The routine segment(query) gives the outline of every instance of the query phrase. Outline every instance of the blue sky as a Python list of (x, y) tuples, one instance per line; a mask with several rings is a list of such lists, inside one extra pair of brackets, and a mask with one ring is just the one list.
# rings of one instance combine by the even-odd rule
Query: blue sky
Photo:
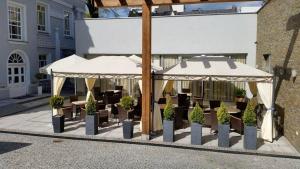
[[(196, 10), (200, 8), (204, 10), (215, 9), (229, 9), (233, 7), (231, 6), (242, 7), (253, 7), (262, 6), (263, 2), (261, 1), (254, 1), (252, 2), (248, 1), (250, 2), (246, 2), (232, 3), (233, 2), (225, 3), (204, 3), (198, 4), (186, 5), (186, 7), (187, 11), (192, 10)], [(104, 11), (106, 12), (101, 13), (102, 17), (107, 18), (112, 18), (116, 17), (116, 13), (121, 17), (127, 17), (129, 12), (128, 8), (116, 8), (114, 9), (115, 13), (108, 10)]]

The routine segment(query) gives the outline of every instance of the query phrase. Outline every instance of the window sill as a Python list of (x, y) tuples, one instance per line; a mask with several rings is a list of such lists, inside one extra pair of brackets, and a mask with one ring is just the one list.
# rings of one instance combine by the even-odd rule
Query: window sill
[(30, 42), (28, 41), (20, 40), (8, 39), (8, 42), (14, 44), (27, 44)]
[(73, 37), (68, 35), (64, 35), (65, 39), (73, 39), (71, 40), (75, 39)]
[(38, 34), (49, 35), (50, 37), (50, 32), (46, 31), (39, 31), (38, 29)]

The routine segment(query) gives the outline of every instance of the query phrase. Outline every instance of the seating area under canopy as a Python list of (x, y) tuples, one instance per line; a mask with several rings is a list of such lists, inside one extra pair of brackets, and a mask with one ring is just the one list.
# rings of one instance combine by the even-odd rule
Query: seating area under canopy
[[(261, 128), (261, 137), (266, 140), (271, 141), (274, 137), (272, 117), (273, 105), (273, 75), (241, 63), (235, 62), (229, 58), (210, 56), (206, 56), (204, 57), (195, 57), (189, 60), (184, 60), (179, 63), (178, 64), (164, 70), (158, 66), (152, 66), (152, 70), (154, 79), (153, 96), (154, 101), (152, 126), (152, 131), (158, 131), (162, 129), (162, 119), (159, 101), (163, 96), (163, 92), (169, 81), (179, 80), (184, 81), (234, 81), (252, 83), (256, 83), (257, 94), (259, 94), (261, 99), (267, 110), (263, 116), (263, 120)], [(133, 79), (138, 79), (140, 87), (141, 89), (142, 68), (141, 59), (136, 56), (127, 57), (125, 56), (103, 56), (88, 60), (75, 55), (63, 59), (41, 68), (40, 72), (47, 73), (53, 76), (53, 95), (60, 95), (62, 87), (66, 78), (84, 78), (88, 90), (86, 99), (93, 94), (93, 88), (97, 79), (106, 78)], [(247, 93), (248, 98), (254, 96), (250, 93), (256, 94), (255, 90), (248, 88)], [(72, 59), (72, 63), (68, 61)]]

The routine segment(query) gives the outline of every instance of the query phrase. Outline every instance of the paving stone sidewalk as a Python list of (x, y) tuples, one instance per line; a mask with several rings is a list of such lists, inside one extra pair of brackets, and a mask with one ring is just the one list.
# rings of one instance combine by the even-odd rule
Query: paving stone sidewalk
[(0, 100), (0, 117), (4, 117), (5, 116), (14, 114), (32, 109), (42, 106), (46, 105), (50, 102), (49, 101), (50, 94), (45, 94), (41, 96), (34, 96), (26, 97), (18, 99), (14, 99)]

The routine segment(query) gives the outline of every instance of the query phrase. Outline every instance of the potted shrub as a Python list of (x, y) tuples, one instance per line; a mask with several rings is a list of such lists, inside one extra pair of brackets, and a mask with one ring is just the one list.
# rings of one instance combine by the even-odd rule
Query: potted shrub
[(246, 91), (246, 90), (239, 88), (238, 87), (235, 91), (235, 95), (236, 99), (235, 97), (236, 102), (244, 102), (245, 101)]
[(190, 114), (191, 130), (191, 144), (197, 145), (201, 145), (202, 143), (202, 124), (204, 124), (204, 115), (203, 111), (199, 105), (199, 103), (196, 103), (196, 105), (193, 110)]
[(163, 113), (164, 114), (163, 129), (163, 141), (166, 142), (173, 142), (174, 140), (174, 111), (172, 102), (170, 98), (169, 97)]
[(222, 102), (220, 106), (220, 107), (217, 112), (218, 126), (218, 146), (221, 147), (229, 147), (229, 138), (230, 124), (229, 126), (230, 120), (230, 116), (228, 112), (227, 108), (223, 102)]
[(52, 122), (53, 126), (54, 133), (62, 133), (64, 130), (64, 116), (61, 110), (62, 107), (64, 103), (64, 98), (61, 96), (52, 96), (50, 99), (50, 105), (53, 110)]
[(123, 121), (123, 138), (125, 139), (129, 139), (133, 138), (133, 119), (128, 118), (132, 116), (129, 115), (130, 112), (132, 112), (132, 109), (134, 101), (132, 97), (128, 96), (123, 96), (125, 97), (122, 97), (120, 101), (120, 105), (127, 113), (127, 119)]
[(96, 104), (91, 94), (86, 105), (85, 106), (86, 116), (85, 120), (86, 124), (86, 135), (94, 135), (98, 134), (98, 126), (96, 112)]
[(244, 131), (244, 140), (243, 138), (244, 148), (247, 149), (256, 150), (257, 146), (257, 133), (256, 122), (256, 118), (254, 102), (252, 101), (253, 100), (249, 101), (243, 115)]
[(35, 77), (38, 81), (38, 85), (37, 90), (38, 96), (41, 96), (43, 92), (42, 91), (41, 79), (45, 78), (44, 77), (44, 74), (40, 73), (37, 73), (35, 76)]

